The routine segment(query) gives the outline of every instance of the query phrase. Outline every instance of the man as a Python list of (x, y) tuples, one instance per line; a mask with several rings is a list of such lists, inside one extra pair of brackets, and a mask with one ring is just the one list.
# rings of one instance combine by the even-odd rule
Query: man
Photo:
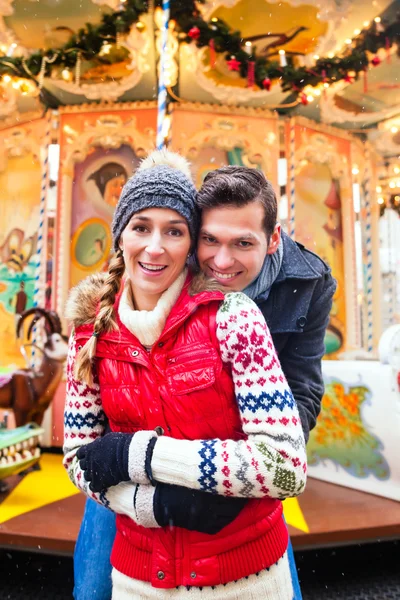
[[(259, 305), (269, 326), (285, 374), (297, 403), (306, 440), (318, 417), (324, 387), (321, 372), (321, 359), (324, 353), (324, 337), (336, 285), (329, 268), (319, 257), (293, 241), (282, 232), (277, 220), (277, 201), (273, 188), (260, 171), (241, 166), (230, 166), (208, 173), (198, 194), (198, 204), (202, 212), (202, 221), (197, 252), (200, 268), (230, 290), (242, 290)], [(114, 514), (88, 500), (75, 554), (75, 600), (90, 598), (102, 600), (110, 596), (111, 582), (107, 577), (111, 570), (108, 563), (114, 528)], [(291, 545), (289, 551), (296, 600), (301, 598)], [(90, 573), (96, 571), (97, 591), (90, 584)], [(100, 540), (94, 541), (91, 524), (95, 522)], [(103, 533), (99, 532), (99, 519), (104, 523)], [(105, 575), (103, 581), (98, 581), (101, 569)]]
[(228, 166), (208, 173), (198, 194), (198, 204), (202, 212), (202, 222), (198, 245), (198, 261), (202, 270), (231, 290), (242, 290), (258, 304), (270, 329), (281, 364), (298, 406), (306, 441), (319, 413), (324, 388), (321, 371), (321, 359), (324, 353), (324, 338), (336, 285), (329, 268), (319, 257), (288, 237), (277, 222), (277, 202), (273, 188), (260, 171), (246, 167)]

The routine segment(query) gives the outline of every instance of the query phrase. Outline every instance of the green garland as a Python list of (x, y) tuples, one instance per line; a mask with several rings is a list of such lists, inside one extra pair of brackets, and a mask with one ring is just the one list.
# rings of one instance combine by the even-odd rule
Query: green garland
[(346, 49), (342, 55), (331, 58), (319, 58), (312, 69), (295, 65), (292, 58), (287, 56), (287, 66), (281, 67), (279, 60), (270, 60), (255, 53), (250, 57), (243, 49), (243, 35), (238, 31), (234, 31), (223, 21), (219, 19), (208, 23), (203, 20), (200, 15), (195, 15), (179, 24), (181, 28), (187, 35), (185, 42), (192, 42), (194, 36), (198, 47), (208, 46), (213, 39), (215, 52), (226, 53), (227, 62), (232, 56), (240, 63), (239, 72), (242, 77), (247, 77), (250, 61), (255, 63), (255, 84), (261, 89), (266, 86), (264, 82), (279, 79), (283, 91), (291, 91), (298, 95), (306, 86), (315, 86), (322, 82), (328, 84), (341, 80), (349, 80), (349, 72), (355, 71), (355, 80), (359, 78), (360, 73), (366, 69), (370, 63), (374, 65), (379, 64), (379, 59), (371, 59), (371, 55), (375, 55), (382, 48), (389, 50), (394, 43), (400, 43), (400, 14), (394, 22), (388, 24), (383, 21), (379, 23), (373, 22), (368, 28), (364, 28), (360, 33)]
[(100, 25), (95, 26), (88, 23), (76, 33), (72, 35), (66, 44), (60, 48), (36, 51), (24, 59), (20, 57), (0, 57), (0, 76), (6, 74), (31, 79), (35, 81), (42, 67), (43, 58), (46, 57), (53, 62), (45, 64), (45, 76), (49, 76), (54, 67), (72, 68), (76, 66), (79, 56), (84, 60), (91, 60), (99, 55), (100, 50), (105, 42), (115, 43), (118, 33), (128, 33), (132, 25), (137, 22), (142, 14), (148, 11), (148, 0), (126, 0), (123, 9), (112, 13), (103, 13)]
[[(176, 21), (180, 40), (189, 43), (195, 42), (198, 47), (209, 46), (212, 40), (216, 53), (224, 53), (228, 62), (233, 56), (238, 63), (239, 74), (243, 77), (248, 77), (249, 63), (254, 64), (254, 83), (261, 89), (269, 86), (271, 81), (279, 79), (282, 90), (300, 96), (306, 86), (316, 86), (322, 82), (330, 84), (340, 80), (349, 80), (349, 72), (354, 71), (356, 79), (371, 63), (376, 66), (380, 61), (375, 55), (382, 48), (389, 50), (395, 42), (400, 44), (400, 17), (391, 23), (378, 23), (374, 22), (360, 33), (340, 56), (318, 59), (312, 69), (295, 65), (291, 56), (287, 56), (287, 66), (282, 67), (278, 60), (272, 60), (255, 54), (248, 56), (243, 47), (243, 38), (240, 31), (234, 31), (222, 20), (204, 21), (196, 6), (206, 0), (171, 0), (171, 18)], [(33, 80), (40, 87), (38, 78), (42, 70), (42, 76), (49, 77), (54, 68), (74, 68), (79, 58), (86, 61), (96, 59), (100, 63), (110, 62), (110, 57), (99, 56), (103, 43), (115, 44), (118, 34), (127, 34), (132, 26), (139, 21), (140, 17), (149, 10), (149, 0), (126, 0), (121, 9), (111, 13), (103, 13), (100, 25), (95, 26), (88, 23), (68, 40), (62, 48), (38, 50), (25, 58), (4, 56), (0, 58), (0, 77), (6, 75)], [(47, 105), (54, 106), (60, 103), (54, 97), (50, 97), (47, 92), (42, 91), (42, 101)], [(162, 0), (155, 0), (154, 4), (157, 8), (162, 5)], [(115, 53), (115, 63), (118, 59), (118, 53)], [(44, 57), (53, 62), (43, 61)]]

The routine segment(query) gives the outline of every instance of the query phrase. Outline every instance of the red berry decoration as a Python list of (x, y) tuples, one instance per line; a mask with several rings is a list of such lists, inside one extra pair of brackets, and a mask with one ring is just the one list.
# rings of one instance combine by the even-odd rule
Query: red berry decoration
[(348, 74), (346, 74), (345, 78), (344, 76), (344, 81), (348, 83), (352, 83), (354, 82), (354, 78), (352, 77)]
[(262, 83), (263, 86), (265, 90), (270, 91), (271, 87), (271, 79), (267, 78), (265, 78)]
[(309, 102), (308, 103), (307, 95), (305, 93), (301, 93), (300, 96), (300, 100), (302, 104), (306, 106)]
[(230, 70), (233, 71), (239, 71), (241, 63), (233, 56), (232, 56), (230, 60), (227, 61), (227, 64)]
[(381, 59), (378, 56), (374, 56), (372, 60), (371, 59), (371, 63), (373, 66), (377, 66), (381, 63)]
[(189, 30), (188, 35), (192, 40), (198, 40), (201, 34), (200, 30), (196, 25)]

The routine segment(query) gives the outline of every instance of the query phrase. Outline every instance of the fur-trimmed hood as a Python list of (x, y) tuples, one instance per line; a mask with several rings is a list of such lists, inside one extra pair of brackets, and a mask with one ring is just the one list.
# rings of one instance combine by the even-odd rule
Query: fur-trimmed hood
[(75, 327), (91, 324), (95, 321), (97, 307), (100, 299), (102, 289), (108, 274), (103, 272), (89, 276), (81, 281), (78, 285), (71, 289), (65, 308), (65, 318)]
[[(81, 326), (94, 323), (96, 317), (96, 313), (102, 290), (108, 274), (104, 272), (92, 275), (83, 280), (71, 290), (66, 304), (65, 313), (65, 317), (75, 328)], [(204, 273), (200, 272), (193, 276), (188, 292), (192, 296), (205, 292), (221, 291), (223, 293), (229, 291), (214, 280), (209, 278)]]

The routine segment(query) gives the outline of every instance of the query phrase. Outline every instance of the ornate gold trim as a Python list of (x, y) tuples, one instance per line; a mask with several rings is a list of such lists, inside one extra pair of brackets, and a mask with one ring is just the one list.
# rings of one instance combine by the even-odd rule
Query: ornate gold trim
[(14, 127), (26, 124), (43, 117), (44, 113), (43, 108), (42, 110), (32, 111), (24, 113), (15, 112), (14, 114), (4, 119), (0, 120), (0, 131)]
[(124, 111), (141, 109), (156, 108), (157, 106), (157, 101), (149, 101), (126, 102), (110, 103), (106, 102), (98, 103), (88, 103), (73, 105), (60, 106), (58, 110), (60, 115), (63, 114), (74, 114), (87, 112), (91, 113), (98, 112), (105, 112), (109, 111), (111, 112), (124, 110)]
[(319, 123), (310, 119), (306, 117), (300, 116), (295, 116), (291, 118), (293, 119), (295, 125), (303, 126), (314, 130), (319, 133), (330, 135), (352, 142), (359, 140), (355, 135), (345, 130), (337, 128), (333, 126), (323, 123)]
[(274, 119), (278, 119), (277, 112), (266, 109), (257, 107), (252, 107), (236, 106), (196, 102), (181, 102), (172, 105), (172, 110), (177, 109), (202, 112), (209, 112), (219, 114), (223, 114), (227, 116), (236, 115), (240, 115), (251, 116)]

